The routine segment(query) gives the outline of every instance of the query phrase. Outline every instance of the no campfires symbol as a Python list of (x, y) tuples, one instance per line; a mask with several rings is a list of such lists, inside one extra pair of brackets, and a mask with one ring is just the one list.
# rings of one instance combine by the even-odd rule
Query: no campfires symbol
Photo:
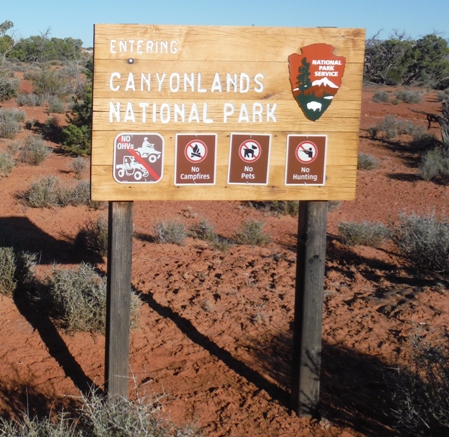
[(261, 154), (261, 148), (260, 144), (256, 141), (250, 139), (242, 142), (242, 143), (239, 147), (239, 155), (241, 159), (245, 162), (251, 163), (257, 161)]
[(318, 155), (318, 148), (313, 142), (309, 141), (305, 141), (297, 145), (296, 151), (296, 157), (301, 163), (308, 164), (312, 163), (316, 159)]
[(185, 150), (185, 155), (188, 161), (195, 163), (200, 163), (206, 158), (207, 154), (207, 145), (201, 140), (196, 139), (191, 141), (186, 145)]

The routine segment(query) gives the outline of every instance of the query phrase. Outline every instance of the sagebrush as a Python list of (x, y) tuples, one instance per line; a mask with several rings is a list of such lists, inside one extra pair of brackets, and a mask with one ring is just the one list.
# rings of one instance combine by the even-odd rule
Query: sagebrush
[(436, 272), (449, 273), (449, 223), (445, 217), (438, 219), (435, 214), (421, 215), (414, 213), (409, 215), (402, 213), (399, 217), (398, 222), (392, 226), (392, 236), (393, 240), (397, 245), (401, 253), (411, 264), (419, 269)]
[[(82, 331), (104, 333), (106, 324), (106, 278), (98, 274), (93, 266), (83, 262), (76, 270), (65, 269), (55, 265), (51, 272), (44, 280), (44, 286), (41, 296), (41, 304), (60, 327), (69, 332)], [(130, 287), (131, 301), (131, 321), (134, 326), (137, 322), (138, 316), (139, 300)]]
[(157, 222), (154, 227), (156, 235), (156, 242), (164, 244), (172, 244), (183, 245), (187, 234), (186, 229), (184, 223), (177, 221), (168, 220), (164, 222)]
[(108, 223), (107, 219), (101, 217), (96, 220), (90, 220), (85, 223), (78, 232), (75, 241), (75, 246), (82, 249), (105, 256), (107, 255), (108, 249)]
[(265, 225), (263, 222), (255, 220), (248, 220), (242, 224), (240, 228), (235, 232), (233, 238), (238, 244), (256, 246), (265, 246), (272, 241), (271, 236), (266, 233), (263, 229)]
[(389, 230), (383, 223), (377, 222), (361, 221), (363, 222), (341, 222), (338, 227), (339, 232), (343, 243), (351, 246), (360, 245), (376, 247), (382, 244), (385, 239), (389, 237)]

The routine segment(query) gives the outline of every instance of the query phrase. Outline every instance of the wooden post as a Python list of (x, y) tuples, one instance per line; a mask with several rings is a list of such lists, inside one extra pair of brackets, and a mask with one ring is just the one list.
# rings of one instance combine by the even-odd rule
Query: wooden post
[(328, 201), (315, 201), (313, 202), (300, 202), (299, 209), (295, 303), (293, 346), (292, 386), (292, 410), (300, 416), (317, 416), (319, 400), (321, 355), (322, 327), (323, 296), (325, 265), (326, 241), (326, 233)]
[(129, 355), (130, 321), (132, 248), (133, 216), (133, 202), (109, 202), (109, 216), (108, 227), (109, 231), (108, 244), (107, 298), (106, 335), (105, 389), (110, 398), (116, 395), (128, 398), (128, 377)]

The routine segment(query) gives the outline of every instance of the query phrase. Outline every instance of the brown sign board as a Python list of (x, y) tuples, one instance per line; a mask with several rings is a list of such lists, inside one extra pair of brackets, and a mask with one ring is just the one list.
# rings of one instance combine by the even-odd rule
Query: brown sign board
[(355, 198), (355, 192), (365, 39), (364, 29), (177, 26), (95, 24), (94, 51), (94, 77), (91, 180), (93, 200), (113, 201), (156, 200), (348, 200)]

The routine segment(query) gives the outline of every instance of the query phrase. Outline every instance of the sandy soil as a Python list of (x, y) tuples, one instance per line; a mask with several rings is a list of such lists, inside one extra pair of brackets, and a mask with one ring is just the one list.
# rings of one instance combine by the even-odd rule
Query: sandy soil
[[(400, 212), (442, 213), (448, 204), (449, 188), (420, 180), (417, 175), (418, 155), (403, 142), (387, 142), (369, 139), (366, 130), (391, 114), (427, 127), (425, 117), (409, 110), (410, 105), (373, 103), (371, 98), (376, 88), (364, 90), (359, 149), (376, 157), (380, 163), (379, 169), (358, 172), (357, 200), (343, 203), (329, 212), (323, 331), (322, 384), (322, 420), (299, 418), (289, 412), (289, 389), (295, 270), (297, 217), (275, 216), (232, 202), (135, 202), (132, 283), (142, 301), (139, 326), (131, 332), (130, 363), (130, 394), (166, 393), (162, 403), (163, 414), (179, 424), (193, 423), (209, 437), (264, 436), (393, 436), (390, 419), (384, 414), (389, 386), (388, 372), (392, 368), (406, 364), (410, 355), (410, 339), (416, 336), (430, 342), (439, 342), (447, 332), (449, 303), (445, 297), (449, 284), (446, 279), (418, 273), (409, 267), (390, 243), (378, 249), (363, 247), (348, 248), (340, 243), (337, 228), (341, 221), (381, 221), (386, 224), (395, 220)], [(23, 300), (0, 296), (0, 331), (3, 335), (0, 350), (0, 412), (5, 416), (27, 410), (40, 413), (54, 411), (63, 404), (67, 409), (80, 393), (92, 385), (102, 388), (104, 376), (104, 336), (80, 332), (70, 336), (55, 328), (54, 324)], [(77, 182), (70, 168), (72, 157), (54, 152), (40, 167), (18, 165), (7, 178), (1, 179), (0, 226), (25, 238), (31, 250), (39, 253), (38, 273), (43, 274), (55, 262), (71, 268), (83, 260), (93, 263), (104, 272), (106, 259), (77, 252), (73, 244), (74, 237), (86, 220), (106, 215), (106, 209), (96, 211), (83, 207), (35, 209), (22, 205), (15, 195), (42, 174), (55, 174), (68, 184)], [(209, 220), (219, 235), (230, 238), (242, 222), (251, 218), (263, 220), (274, 241), (264, 248), (233, 245), (226, 253), (215, 250), (202, 241), (188, 238), (184, 246), (155, 244), (152, 239), (156, 222), (168, 219), (180, 219), (189, 227), (203, 218)], [(430, 90), (416, 109), (437, 113), (442, 107)], [(28, 118), (44, 122), (47, 117), (42, 108), (24, 108)], [(10, 140), (0, 140), (0, 149), (4, 150)], [(438, 135), (438, 126), (432, 126), (431, 131)]]

